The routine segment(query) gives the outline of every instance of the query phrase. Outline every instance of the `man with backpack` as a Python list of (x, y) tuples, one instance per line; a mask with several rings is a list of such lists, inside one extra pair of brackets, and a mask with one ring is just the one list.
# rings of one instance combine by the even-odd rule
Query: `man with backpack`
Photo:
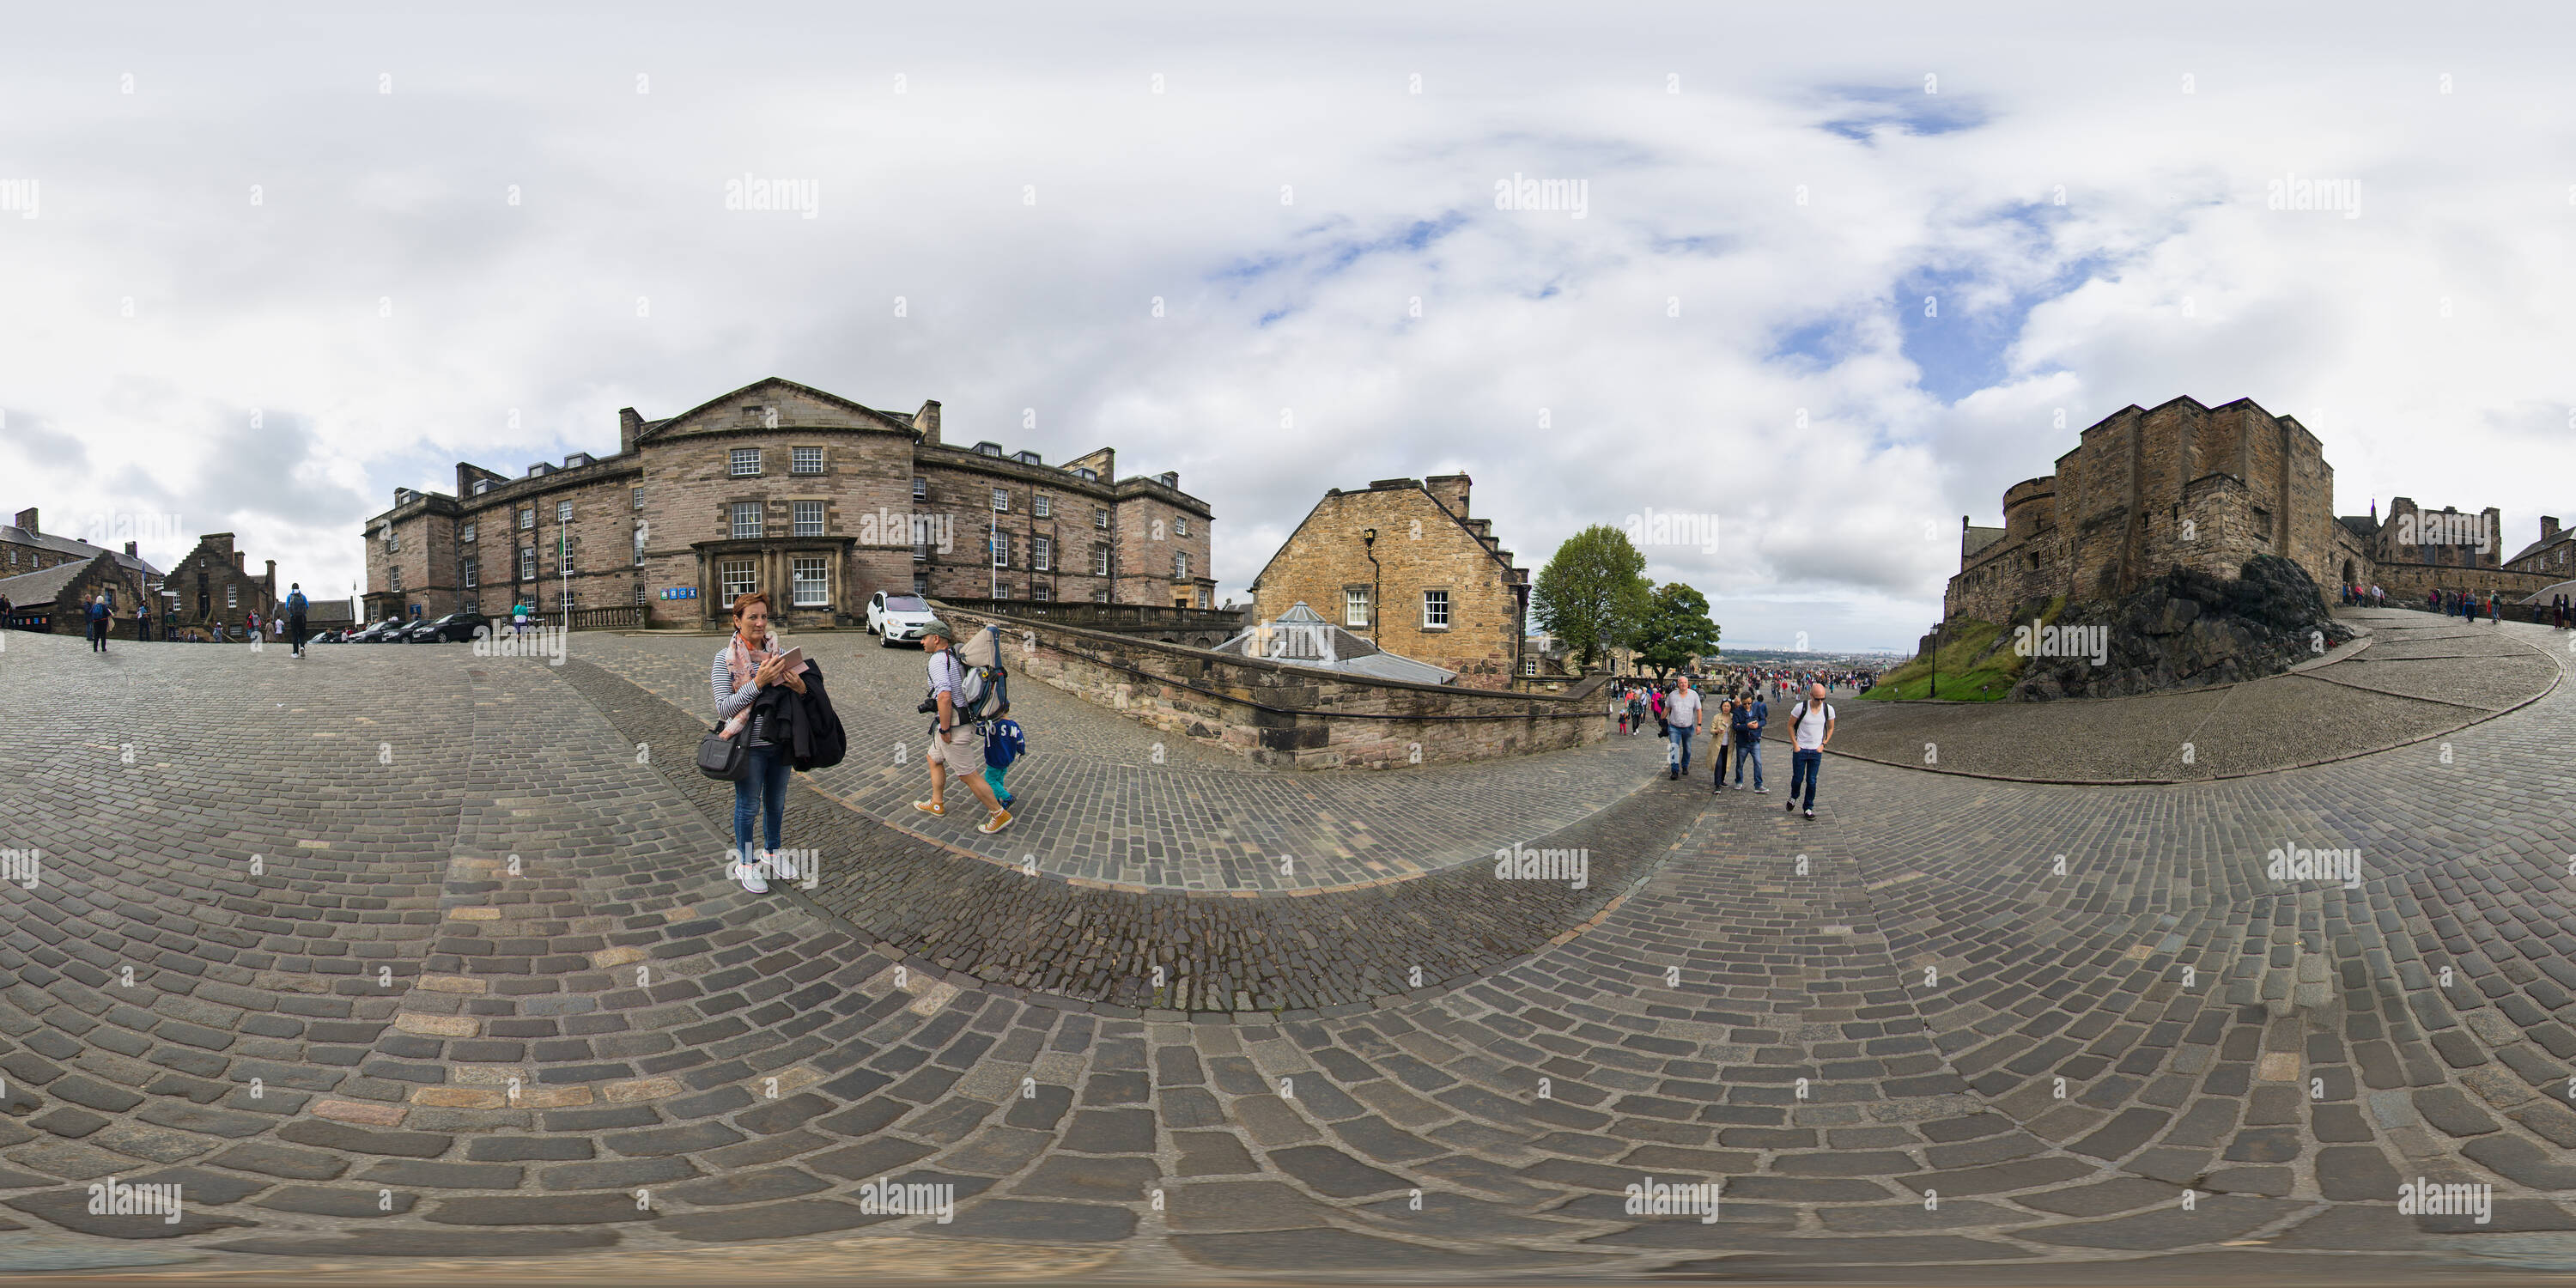
[(86, 611), (88, 633), (94, 652), (103, 653), (107, 651), (106, 642), (112, 629), (112, 611), (103, 598), (93, 594), (88, 600)]
[(987, 835), (1002, 831), (1013, 820), (984, 778), (985, 756), (979, 722), (990, 719), (1006, 700), (998, 679), (1000, 674), (998, 636), (988, 627), (969, 642), (971, 656), (952, 646), (955, 631), (945, 621), (934, 618), (922, 627), (931, 691), (921, 710), (935, 716), (926, 757), (931, 785), (929, 799), (912, 802), (915, 810), (943, 817), (949, 776), (955, 772), (988, 811), (988, 818), (976, 828)]
[(300, 583), (291, 583), (290, 593), (284, 606), (289, 626), (292, 658), (302, 659), (305, 655), (305, 644), (307, 637), (307, 623), (308, 601), (300, 589)]

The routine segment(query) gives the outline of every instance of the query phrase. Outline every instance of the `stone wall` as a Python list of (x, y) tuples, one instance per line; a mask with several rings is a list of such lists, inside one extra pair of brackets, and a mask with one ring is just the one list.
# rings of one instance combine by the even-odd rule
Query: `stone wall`
[(1585, 745), (1603, 740), (1610, 726), (1597, 675), (1572, 683), (1564, 694), (1530, 694), (1382, 681), (1229, 656), (1139, 638), (968, 611), (957, 604), (939, 604), (941, 615), (963, 632), (999, 624), (1008, 640), (1005, 657), (1017, 684), (1046, 683), (1138, 722), (1270, 766), (1295, 769), (1390, 768), (1479, 761)]

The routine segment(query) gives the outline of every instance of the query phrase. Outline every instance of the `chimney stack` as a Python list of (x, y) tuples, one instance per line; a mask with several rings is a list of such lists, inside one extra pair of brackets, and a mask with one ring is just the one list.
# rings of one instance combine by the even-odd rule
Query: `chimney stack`
[(2548, 541), (2555, 537), (2560, 531), (2561, 527), (2559, 519), (2553, 516), (2542, 516), (2540, 520), (2541, 528), (2541, 540)]
[(30, 533), (39, 533), (39, 512), (37, 508), (31, 507), (18, 512), (13, 525)]
[(235, 562), (237, 572), (247, 574), (244, 565), (245, 553), (235, 548), (232, 552)]
[(130, 557), (139, 558), (138, 543), (134, 541), (125, 542), (125, 554)]
[(633, 407), (620, 409), (620, 454), (633, 454), (637, 440), (645, 425), (645, 421)]
[(266, 571), (264, 581), (266, 592), (273, 599), (275, 595), (275, 576), (276, 560), (266, 560)]
[(1456, 517), (1462, 519), (1469, 517), (1470, 476), (1463, 474), (1429, 476), (1425, 481), (1426, 490)]
[(922, 442), (927, 445), (941, 445), (941, 405), (937, 400), (926, 401), (913, 417), (913, 426), (922, 433)]

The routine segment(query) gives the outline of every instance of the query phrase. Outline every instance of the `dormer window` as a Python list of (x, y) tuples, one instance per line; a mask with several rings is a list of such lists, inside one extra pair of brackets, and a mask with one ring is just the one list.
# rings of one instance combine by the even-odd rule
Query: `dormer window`
[(481, 479), (476, 482), (474, 489), (474, 495), (480, 496), (490, 491), (494, 484), (491, 479)]
[(974, 449), (977, 453), (995, 458), (1001, 458), (1004, 454), (1002, 447), (997, 442), (979, 442)]
[(576, 453), (566, 457), (565, 468), (569, 469), (584, 466), (591, 463), (592, 459), (587, 453)]
[(1093, 470), (1087, 467), (1074, 470), (1076, 476), (1087, 481), (1097, 481), (1099, 475)]

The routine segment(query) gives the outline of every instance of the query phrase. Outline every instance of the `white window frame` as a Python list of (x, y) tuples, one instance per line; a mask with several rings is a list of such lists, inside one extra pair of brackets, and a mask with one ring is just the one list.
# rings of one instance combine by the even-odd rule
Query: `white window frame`
[(791, 447), (791, 475), (822, 475), (825, 471), (823, 449), (819, 446)]
[(536, 577), (536, 549), (532, 546), (521, 547), (519, 554), (519, 581), (533, 581)]
[(1051, 587), (1042, 583), (1032, 583), (1030, 597), (1033, 602), (1052, 602)]
[(758, 565), (755, 559), (725, 559), (718, 561), (719, 587), (722, 605), (729, 610), (730, 606), (741, 594), (756, 593), (759, 588), (757, 582)]
[[(227, 585), (227, 609), (238, 609), (238, 585)], [(390, 569), (392, 590), (399, 591), (400, 568), (397, 566)]]
[(1045, 572), (1052, 571), (1052, 538), (1042, 535), (1032, 535), (1030, 566), (1033, 571)]
[[(819, 500), (799, 500), (791, 503), (791, 534), (796, 537), (819, 537), (825, 535), (826, 519), (826, 503)], [(809, 506), (812, 517), (810, 530), (806, 518)]]
[(641, 511), (644, 507), (644, 489), (640, 487), (631, 488), (631, 508), (636, 511)]
[(991, 567), (998, 569), (1008, 569), (1011, 565), (1009, 561), (1011, 542), (1011, 535), (1007, 533), (993, 533), (988, 535), (988, 550), (991, 556)]
[(1445, 630), (1450, 628), (1451, 617), (1449, 591), (1445, 588), (1431, 588), (1423, 590), (1422, 601), (1422, 630)]
[(633, 529), (632, 544), (632, 564), (638, 566), (645, 562), (646, 527), (639, 522)]
[(992, 488), (992, 510), (996, 513), (1010, 513), (1010, 495), (1007, 488)]
[(1366, 588), (1346, 588), (1344, 604), (1344, 627), (1367, 627), (1370, 623), (1370, 603), (1371, 591)]
[(466, 544), (475, 543), (477, 524), (470, 522), (462, 525), (460, 536), (460, 544)]
[(1173, 530), (1175, 536), (1184, 537), (1189, 536), (1189, 518), (1185, 515), (1176, 515), (1174, 519)]
[(1051, 518), (1051, 495), (1043, 493), (1033, 493), (1031, 505), (1033, 517), (1040, 518)]
[(522, 507), (518, 511), (518, 528), (522, 531), (533, 531), (535, 519), (535, 508), (531, 505)]
[(922, 500), (927, 498), (927, 478), (915, 476), (911, 482), (913, 500)]
[(1188, 552), (1177, 550), (1174, 554), (1174, 580), (1187, 581), (1190, 576), (1190, 561)]
[(728, 529), (731, 540), (763, 539), (765, 531), (765, 504), (761, 502), (733, 502), (729, 506)]
[(729, 478), (759, 477), (762, 472), (762, 453), (759, 447), (728, 449)]
[(479, 561), (475, 556), (466, 556), (462, 562), (461, 579), (465, 588), (473, 588), (478, 585)]
[(791, 562), (791, 606), (799, 608), (822, 608), (830, 605), (830, 561), (823, 557), (792, 557)]
[(1110, 530), (1109, 511), (1104, 508), (1095, 507), (1093, 526), (1095, 530), (1104, 531)]
[(1105, 545), (1098, 545), (1093, 548), (1092, 576), (1110, 576), (1110, 549)]
[(556, 508), (557, 517), (559, 524), (569, 523), (573, 513), (573, 502), (568, 499), (558, 501)]
[[(402, 569), (400, 565), (394, 565), (389, 571), (390, 584), (389, 589), (396, 594), (402, 591), (401, 579)], [(236, 587), (228, 586), (228, 607), (237, 607)]]

